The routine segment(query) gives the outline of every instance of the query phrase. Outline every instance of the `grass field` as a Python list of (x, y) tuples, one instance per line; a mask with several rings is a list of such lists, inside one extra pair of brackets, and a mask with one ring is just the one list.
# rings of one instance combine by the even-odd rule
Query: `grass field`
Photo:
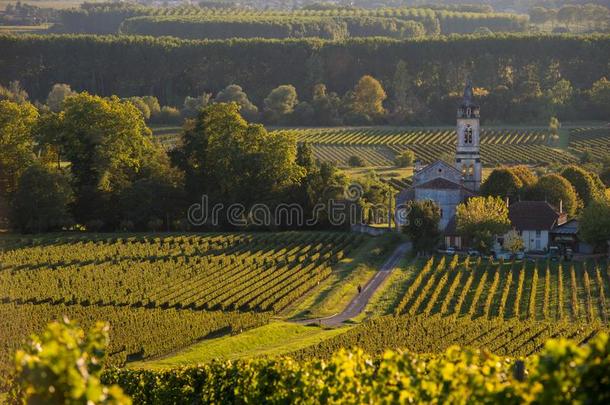
[(162, 358), (144, 362), (129, 363), (129, 368), (145, 368), (150, 369), (169, 368), (206, 363), (215, 359), (224, 360), (233, 360), (245, 358), (256, 358), (283, 355), (316, 344), (345, 332), (349, 327), (330, 329), (324, 329), (317, 326), (308, 326), (285, 322), (271, 322), (270, 324), (236, 335), (206, 340), (195, 344), (182, 351)]

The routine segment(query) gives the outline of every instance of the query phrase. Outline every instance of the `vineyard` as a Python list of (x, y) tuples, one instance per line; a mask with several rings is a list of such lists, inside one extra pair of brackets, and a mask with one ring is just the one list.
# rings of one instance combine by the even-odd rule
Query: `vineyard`
[(420, 353), (441, 352), (454, 344), (488, 350), (499, 355), (514, 357), (527, 356), (540, 351), (549, 338), (569, 338), (581, 344), (602, 331), (608, 332), (610, 268), (607, 263), (576, 263), (572, 264), (515, 262), (507, 263), (491, 263), (484, 260), (471, 261), (467, 259), (460, 261), (456, 255), (453, 259), (433, 258), (417, 264), (409, 277), (401, 281), (403, 293), (395, 303), (393, 315), (376, 318), (355, 327), (343, 334), (290, 354), (297, 359), (329, 358), (340, 348), (360, 347), (368, 353), (380, 355), (387, 349), (406, 349)]
[(271, 315), (281, 310), (330, 275), (334, 264), (340, 261), (366, 240), (366, 236), (329, 232), (281, 232), (277, 233), (227, 233), (192, 235), (103, 237), (67, 237), (55, 239), (37, 239), (10, 247), (0, 255), (0, 311), (2, 318), (0, 329), (9, 335), (0, 351), (0, 365), (6, 366), (8, 354), (30, 333), (40, 330), (47, 322), (65, 315), (87, 325), (97, 320), (108, 320), (112, 326), (113, 362), (120, 364), (130, 356), (149, 357), (189, 344), (207, 335), (221, 331), (237, 331), (265, 323)]
[[(283, 129), (279, 131), (293, 135), (298, 141), (312, 144), (315, 155), (320, 160), (333, 162), (340, 166), (347, 166), (347, 160), (354, 155), (360, 156), (369, 166), (386, 166), (393, 165), (395, 157), (407, 148), (426, 164), (443, 157), (454, 155), (456, 139), (454, 128), (441, 129), (375, 128), (317, 128)], [(523, 163), (528, 164), (552, 163), (567, 164), (575, 161), (575, 157), (568, 153), (547, 146), (548, 131), (536, 129), (512, 129), (508, 130), (494, 129), (483, 129), (481, 135), (481, 149), (482, 159), (486, 165)]]
[(450, 260), (431, 259), (424, 263), (408, 282), (408, 288), (395, 309), (395, 314), (450, 317), (455, 318), (465, 317), (471, 319), (513, 319), (520, 320), (601, 322), (607, 325), (609, 315), (610, 267), (605, 263), (583, 263), (529, 262), (493, 263), (481, 259), (471, 262), (467, 259), (460, 262), (457, 256)]
[(610, 128), (580, 128), (571, 130), (569, 148), (579, 154), (588, 153), (592, 159), (601, 160), (610, 156)]
[[(425, 163), (430, 163), (440, 158), (454, 157), (456, 138), (455, 129), (429, 129), (353, 127), (338, 127), (336, 128), (315, 128), (279, 129), (274, 131), (292, 135), (300, 142), (307, 142), (311, 144), (316, 158), (322, 161), (332, 162), (341, 167), (347, 167), (350, 156), (360, 156), (368, 166), (393, 166), (397, 155), (407, 149), (412, 150), (418, 159)], [(481, 136), (481, 152), (484, 163), (491, 166), (498, 164), (567, 164), (576, 162), (576, 157), (570, 153), (547, 146), (548, 131), (536, 129), (512, 129), (508, 130), (494, 129), (483, 129)], [(175, 148), (179, 139), (180, 127), (160, 127), (153, 130), (156, 137), (167, 149)], [(592, 149), (598, 144), (603, 148), (591, 153), (601, 154), (610, 149), (609, 137), (602, 136), (585, 142), (593, 143), (588, 146), (574, 143), (570, 145), (572, 150), (580, 152), (579, 148)]]
[(497, 404), (609, 403), (610, 399), (607, 382), (610, 351), (608, 336), (604, 334), (594, 338), (581, 348), (576, 342), (550, 341), (540, 354), (524, 360), (509, 359), (474, 350), (453, 347), (437, 355), (390, 351), (385, 352), (382, 358), (373, 358), (359, 350), (342, 351), (327, 359), (316, 359), (306, 362), (296, 362), (289, 358), (220, 362), (175, 370), (152, 371), (148, 370), (108, 370), (102, 377), (106, 384), (119, 384), (138, 404), (175, 403), (267, 403), (273, 404), (306, 403), (352, 404), (368, 403)]
[(380, 356), (386, 351), (392, 349), (407, 350), (419, 353), (441, 353), (453, 345), (487, 350), (495, 354), (514, 358), (528, 356), (539, 352), (548, 339), (568, 338), (578, 343), (583, 343), (601, 332), (608, 332), (609, 328), (598, 322), (594, 323), (555, 322), (507, 320), (502, 321), (482, 319), (472, 320), (465, 318), (444, 318), (437, 315), (431, 317), (419, 316), (387, 316), (373, 319), (355, 327), (342, 334), (325, 340), (315, 345), (290, 353), (289, 356), (300, 361), (316, 359), (329, 359), (335, 353), (343, 348), (348, 349), (360, 348), (370, 355)]

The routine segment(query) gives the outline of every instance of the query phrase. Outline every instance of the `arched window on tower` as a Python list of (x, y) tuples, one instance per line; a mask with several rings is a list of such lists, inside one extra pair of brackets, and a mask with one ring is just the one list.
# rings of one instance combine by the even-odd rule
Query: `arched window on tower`
[(466, 164), (462, 164), (462, 176), (467, 176), (468, 172), (468, 166)]
[(473, 141), (473, 132), (472, 127), (468, 124), (465, 129), (464, 132), (464, 143), (469, 144), (471, 144)]
[(471, 163), (469, 167), (469, 176), (474, 176), (474, 164)]
[(466, 111), (466, 116), (469, 117), (471, 116), (471, 109), (469, 106)]

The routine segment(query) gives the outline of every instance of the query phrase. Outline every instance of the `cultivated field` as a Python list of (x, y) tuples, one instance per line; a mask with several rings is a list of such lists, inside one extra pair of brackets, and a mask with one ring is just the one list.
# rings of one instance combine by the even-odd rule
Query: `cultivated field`
[[(418, 158), (427, 163), (454, 155), (456, 139), (455, 128), (441, 128), (435, 129), (399, 127), (333, 127), (331, 128), (294, 128), (273, 130), (294, 136), (298, 142), (306, 142), (312, 145), (316, 158), (322, 161), (332, 162), (341, 167), (347, 167), (349, 158), (356, 155), (362, 158), (367, 166), (381, 167), (394, 165), (395, 158), (406, 149), (412, 150)], [(592, 148), (596, 145), (583, 144), (579, 139), (586, 134), (596, 134), (594, 139), (599, 143), (610, 146), (610, 137), (607, 130), (599, 129), (585, 131), (578, 129), (572, 130), (572, 142), (567, 150), (549, 145), (549, 131), (542, 129), (525, 127), (521, 129), (483, 129), (481, 136), (481, 154), (485, 165), (492, 166), (499, 164), (567, 164), (576, 162), (583, 148)], [(175, 147), (179, 137), (180, 127), (156, 127), (153, 134), (169, 149)]]
[(151, 236), (139, 235), (93, 236), (28, 239), (7, 238), (3, 243), (4, 252), (0, 254), (0, 329), (3, 334), (3, 345), (0, 349), (0, 370), (7, 370), (10, 353), (30, 334), (42, 330), (47, 322), (67, 316), (86, 328), (100, 320), (109, 322), (111, 326), (110, 361), (115, 364), (162, 354), (185, 346), (207, 336), (237, 332), (266, 323), (270, 317), (290, 304), (331, 275), (333, 266), (346, 258), (366, 240), (366, 236), (331, 232), (282, 232), (278, 233), (237, 233)]

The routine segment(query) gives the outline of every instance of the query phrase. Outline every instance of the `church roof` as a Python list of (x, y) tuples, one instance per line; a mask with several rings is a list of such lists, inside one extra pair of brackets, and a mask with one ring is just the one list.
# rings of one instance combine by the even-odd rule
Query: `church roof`
[(560, 224), (564, 223), (566, 219), (565, 213), (558, 213), (548, 202), (542, 201), (520, 201), (512, 204), (509, 208), (509, 218), (513, 226), (518, 230), (550, 230)]
[(438, 160), (428, 165), (424, 168), (418, 172), (414, 174), (414, 178), (421, 176), (421, 174), (429, 171), (435, 168), (439, 169), (439, 165), (443, 167), (447, 170), (455, 172), (461, 176), (461, 175), (460, 171), (453, 166), (442, 160)]
[(425, 189), (461, 189), (462, 185), (451, 181), (444, 178), (439, 177), (419, 185), (415, 186), (416, 188)]

